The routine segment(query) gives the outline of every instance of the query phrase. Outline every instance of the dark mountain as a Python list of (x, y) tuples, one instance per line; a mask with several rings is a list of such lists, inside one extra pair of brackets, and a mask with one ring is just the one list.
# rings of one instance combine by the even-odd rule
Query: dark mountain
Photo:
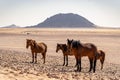
[(17, 25), (14, 24), (10, 25), (2, 27), (3, 28), (20, 28), (20, 26), (15, 26)]
[(89, 21), (85, 18), (77, 14), (70, 13), (66, 14), (64, 14), (60, 13), (62, 14), (57, 14), (51, 17), (46, 19), (46, 20), (41, 23), (37, 25), (31, 27), (45, 27), (43, 28), (50, 27), (58, 27), (59, 28), (63, 27), (76, 28), (74, 27), (79, 28), (92, 28), (96, 26), (91, 22)]

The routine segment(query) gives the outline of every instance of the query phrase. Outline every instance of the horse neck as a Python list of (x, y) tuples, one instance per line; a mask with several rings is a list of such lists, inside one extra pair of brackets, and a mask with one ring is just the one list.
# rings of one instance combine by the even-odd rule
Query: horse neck
[(61, 50), (64, 52), (62, 53), (66, 52), (66, 45), (62, 45)]
[(38, 47), (37, 43), (35, 41), (34, 45), (30, 45), (31, 47), (31, 49), (35, 49), (35, 47)]
[(39, 49), (39, 47), (37, 43), (35, 41), (34, 46), (35, 48)]
[(35, 48), (33, 47), (35, 46), (31, 45), (30, 44), (31, 50)]

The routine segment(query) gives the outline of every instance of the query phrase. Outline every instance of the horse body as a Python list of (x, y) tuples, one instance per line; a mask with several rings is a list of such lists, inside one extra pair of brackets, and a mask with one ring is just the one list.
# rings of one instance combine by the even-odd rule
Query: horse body
[(41, 53), (43, 57), (44, 61), (43, 63), (45, 63), (46, 54), (47, 50), (47, 45), (46, 44), (41, 42), (42, 43), (37, 43), (36, 41), (31, 39), (27, 39), (26, 42), (26, 48), (29, 48), (29, 45), (31, 47), (32, 59), (32, 64), (34, 61), (34, 57), (35, 59), (35, 64), (37, 61), (37, 53)]
[(63, 67), (66, 63), (66, 67), (68, 64), (68, 55), (71, 56), (72, 56), (74, 55), (69, 53), (69, 52), (66, 44), (57, 44), (56, 51), (57, 53), (60, 49), (62, 51), (64, 58)]
[(82, 48), (78, 50), (80, 51), (78, 52), (83, 53), (85, 54), (81, 54), (81, 57), (86, 56), (88, 56), (90, 58), (96, 58), (94, 56), (97, 54), (93, 52), (96, 52), (97, 48), (96, 50), (96, 46), (90, 43), (84, 43), (86, 44), (82, 44), (80, 47)]
[(35, 46), (30, 48), (32, 49), (31, 50), (35, 52), (36, 53), (42, 53), (46, 52), (46, 46), (47, 48), (46, 44), (42, 43), (35, 43)]
[[(96, 55), (97, 51), (97, 48), (94, 44), (90, 43), (83, 44), (78, 41), (73, 40), (69, 40), (69, 38), (67, 43), (71, 53), (74, 54), (75, 57), (77, 61), (77, 71), (81, 71), (81, 57), (86, 56), (88, 56), (90, 63), (90, 67), (89, 71), (91, 71), (93, 67), (93, 73), (94, 71), (95, 73), (96, 64), (97, 58), (96, 60), (97, 53)], [(93, 63), (94, 61), (94, 65)]]

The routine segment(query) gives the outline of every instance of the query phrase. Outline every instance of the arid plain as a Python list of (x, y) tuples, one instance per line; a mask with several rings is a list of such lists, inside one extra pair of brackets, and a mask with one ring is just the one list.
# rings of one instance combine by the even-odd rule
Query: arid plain
[[(99, 28), (93, 29), (73, 29), (65, 28), (67, 29), (61, 28), (63, 29), (57, 28), (0, 28), (0, 80), (120, 80), (120, 29), (97, 29)], [(89, 68), (89, 62), (87, 57), (83, 57), (82, 60), (82, 71), (80, 72), (75, 72), (76, 67), (74, 67), (75, 63), (75, 58), (74, 56), (70, 56), (68, 66), (62, 66), (63, 62), (63, 56), (61, 51), (60, 50), (57, 54), (56, 51), (56, 47), (57, 43), (66, 43), (68, 38), (71, 39), (79, 40), (83, 43), (92, 43), (96, 45), (98, 49), (99, 49), (103, 50), (106, 54), (104, 66), (103, 70), (100, 70), (100, 62), (98, 59), (97, 64), (97, 68), (95, 73), (91, 72), (90, 73), (88, 72)], [(37, 64), (30, 63), (31, 59), (31, 54), (30, 49), (26, 49), (26, 39), (33, 39), (37, 41), (38, 42), (43, 42), (47, 44), (48, 48), (46, 59), (46, 63), (44, 65), (43, 62), (41, 54), (38, 54), (38, 60)]]

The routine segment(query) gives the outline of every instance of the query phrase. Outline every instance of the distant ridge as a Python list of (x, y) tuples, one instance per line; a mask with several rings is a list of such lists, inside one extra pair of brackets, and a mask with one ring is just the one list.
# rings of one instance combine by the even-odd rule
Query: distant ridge
[(65, 14), (62, 13), (54, 15), (49, 18), (48, 18), (44, 21), (41, 23), (40, 23), (36, 25), (31, 27), (35, 27), (42, 28), (40, 27), (46, 28), (50, 28), (48, 27), (53, 28), (51, 27), (60, 28), (65, 28), (63, 27), (72, 28), (93, 28), (96, 26), (94, 24), (85, 18), (77, 14), (69, 13)]
[(14, 24), (10, 25), (2, 27), (3, 28), (20, 28), (20, 26), (15, 26), (17, 25)]

